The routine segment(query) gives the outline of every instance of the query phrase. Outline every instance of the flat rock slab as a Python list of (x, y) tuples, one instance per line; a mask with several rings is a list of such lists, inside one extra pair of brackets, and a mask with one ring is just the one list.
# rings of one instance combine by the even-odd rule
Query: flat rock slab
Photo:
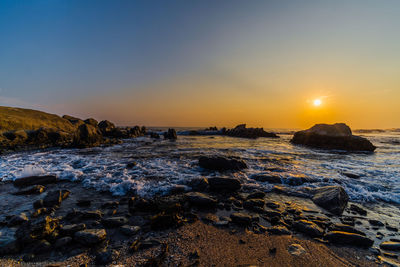
[(325, 239), (332, 243), (349, 245), (361, 247), (370, 247), (373, 245), (374, 241), (365, 236), (358, 234), (339, 231), (330, 231), (332, 232), (328, 232), (325, 236)]
[(384, 242), (380, 244), (380, 248), (384, 249), (385, 250), (396, 251), (400, 251), (400, 242), (384, 241), (386, 242)]
[(42, 185), (56, 183), (58, 179), (57, 178), (56, 176), (52, 175), (46, 175), (44, 176), (31, 176), (27, 177), (19, 178), (13, 181), (14, 186), (21, 187), (25, 187), (35, 185)]

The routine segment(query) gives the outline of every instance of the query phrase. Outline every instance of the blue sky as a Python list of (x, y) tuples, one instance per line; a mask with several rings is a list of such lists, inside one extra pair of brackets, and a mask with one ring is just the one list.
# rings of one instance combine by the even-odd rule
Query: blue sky
[[(395, 127), (400, 125), (398, 104), (400, 87), (400, 34), (400, 2), (363, 0), (342, 1), (77, 1), (1, 1), (0, 9), (0, 105), (32, 107), (59, 114), (67, 113), (82, 117), (109, 118), (120, 124), (173, 125), (230, 125), (242, 122), (268, 127), (297, 127), (321, 120), (331, 121), (344, 120), (360, 127)], [(305, 109), (309, 100), (317, 97), (326, 99), (325, 110), (316, 115)], [(270, 114), (274, 112), (280, 112), (279, 120)], [(372, 112), (369, 120), (365, 119), (365, 112)]]

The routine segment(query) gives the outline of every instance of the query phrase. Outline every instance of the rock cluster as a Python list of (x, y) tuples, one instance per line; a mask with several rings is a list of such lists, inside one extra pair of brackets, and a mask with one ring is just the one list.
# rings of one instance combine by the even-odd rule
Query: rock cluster
[(232, 136), (233, 137), (250, 138), (255, 139), (253, 138), (263, 137), (278, 138), (278, 137), (275, 133), (267, 132), (262, 128), (246, 128), (246, 124), (241, 124), (232, 129), (225, 129), (222, 131), (222, 135)]

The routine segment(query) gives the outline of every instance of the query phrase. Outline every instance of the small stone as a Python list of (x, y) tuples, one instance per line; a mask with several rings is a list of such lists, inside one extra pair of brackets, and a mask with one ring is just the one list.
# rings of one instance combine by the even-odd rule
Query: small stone
[(29, 220), (25, 213), (20, 213), (22, 214), (12, 216), (12, 217), (8, 222), (8, 226), (14, 226), (19, 225), (25, 222), (29, 221)]
[(25, 195), (36, 194), (40, 194), (45, 191), (45, 187), (41, 185), (33, 185), (35, 186), (31, 186), (14, 193), (14, 195)]
[(320, 237), (322, 236), (324, 232), (319, 226), (314, 223), (310, 221), (304, 220), (299, 220), (293, 224), (294, 229), (298, 231), (308, 235), (312, 237)]
[(195, 206), (204, 208), (208, 207), (209, 208), (213, 208), (216, 206), (217, 202), (215, 199), (205, 194), (198, 192), (190, 192), (185, 195), (187, 200), (190, 204)]
[(369, 219), (371, 220), (368, 220), (371, 225), (374, 226), (380, 226), (378, 227), (384, 226), (384, 223), (378, 220), (373, 219)]
[(80, 224), (76, 224), (64, 225), (60, 227), (60, 233), (67, 236), (72, 235), (77, 232), (86, 229), (86, 225), (82, 223)]
[(112, 228), (118, 227), (123, 225), (127, 224), (128, 221), (127, 218), (123, 217), (113, 217), (109, 218), (106, 218), (102, 220), (102, 224), (107, 227)]
[(299, 256), (305, 253), (306, 253), (306, 251), (301, 245), (297, 244), (292, 244), (288, 247), (288, 251), (291, 255), (298, 256)]
[(291, 235), (291, 233), (286, 227), (280, 226), (272, 226), (274, 227), (269, 227), (266, 229), (268, 233), (275, 235)]
[(250, 225), (252, 221), (252, 217), (250, 215), (242, 213), (232, 213), (230, 217), (233, 220), (231, 221), (239, 225), (246, 226)]
[(131, 236), (136, 234), (141, 228), (138, 226), (134, 226), (124, 225), (119, 228), (122, 233), (127, 236)]
[(107, 235), (105, 230), (103, 229), (88, 229), (80, 231), (79, 231), (74, 234), (74, 239), (78, 242), (85, 245), (94, 245), (101, 242), (105, 240)]
[(96, 254), (95, 259), (96, 265), (106, 265), (114, 261), (119, 257), (119, 252), (116, 250), (108, 249), (100, 251)]

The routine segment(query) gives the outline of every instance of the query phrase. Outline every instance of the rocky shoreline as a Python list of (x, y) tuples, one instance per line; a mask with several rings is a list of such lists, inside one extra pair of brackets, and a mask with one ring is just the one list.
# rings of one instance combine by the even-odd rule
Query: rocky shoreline
[[(120, 264), (131, 266), (187, 266), (231, 265), (232, 259), (221, 259), (223, 254), (210, 248), (224, 245), (209, 243), (210, 232), (214, 238), (224, 238), (237, 240), (235, 244), (225, 244), (238, 252), (241, 263), (259, 266), (275, 266), (269, 261), (274, 261), (277, 266), (302, 266), (308, 257), (314, 260), (306, 266), (371, 266), (386, 262), (396, 266), (400, 245), (398, 237), (398, 225), (391, 225), (369, 218), (367, 209), (353, 203), (348, 204), (348, 197), (340, 185), (316, 189), (311, 199), (291, 196), (283, 191), (276, 190), (270, 193), (243, 188), (240, 179), (233, 176), (223, 176), (206, 179), (202, 178), (189, 181), (190, 191), (177, 190), (169, 195), (147, 199), (134, 195), (116, 197), (107, 192), (100, 192), (83, 187), (80, 183), (61, 181), (55, 176), (47, 176), (19, 178), (12, 182), (4, 182), (0, 184), (2, 214), (0, 218), (2, 235), (0, 251), (3, 263), (19, 261), (28, 265), (58, 263), (54, 266), (74, 266)], [(258, 240), (268, 243), (268, 253), (254, 260), (242, 251), (265, 251), (265, 245)], [(394, 235), (391, 241), (382, 242), (370, 233)], [(200, 242), (199, 246), (192, 249), (191, 242)], [(187, 246), (191, 248), (182, 250), (181, 246)]]

